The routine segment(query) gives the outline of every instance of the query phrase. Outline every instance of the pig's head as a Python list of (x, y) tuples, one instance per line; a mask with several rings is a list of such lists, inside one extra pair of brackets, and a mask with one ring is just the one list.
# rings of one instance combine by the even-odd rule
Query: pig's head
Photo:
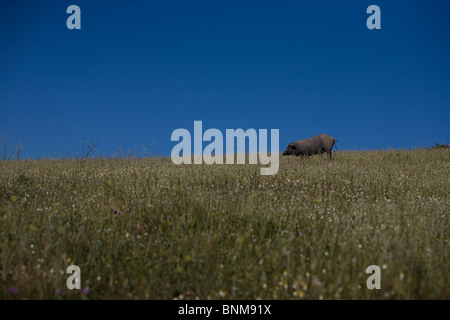
[(282, 154), (283, 155), (296, 155), (297, 153), (297, 149), (295, 145), (293, 144), (295, 143), (290, 143), (286, 149)]

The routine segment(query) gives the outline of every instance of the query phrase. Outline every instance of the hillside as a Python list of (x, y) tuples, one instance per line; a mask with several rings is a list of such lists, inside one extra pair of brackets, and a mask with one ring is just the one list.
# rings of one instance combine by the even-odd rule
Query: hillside
[[(257, 165), (174, 165), (169, 158), (0, 161), (0, 299), (78, 298), (85, 299), (196, 299), (446, 299), (450, 299), (449, 197), (450, 149), (427, 150), (408, 150), (336, 152), (330, 162), (323, 155), (309, 158), (281, 157), (279, 172), (273, 176), (261, 176)], [(68, 290), (66, 268), (73, 264), (80, 266), (82, 290)], [(377, 264), (381, 269), (381, 290), (368, 290), (366, 268)]]

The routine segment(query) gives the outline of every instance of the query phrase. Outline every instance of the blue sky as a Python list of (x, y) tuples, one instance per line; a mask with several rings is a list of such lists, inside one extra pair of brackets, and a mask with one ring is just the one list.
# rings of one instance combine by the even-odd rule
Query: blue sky
[[(151, 152), (168, 156), (175, 143), (170, 141), (171, 133), (179, 127), (193, 131), (194, 120), (203, 120), (203, 129), (280, 129), (280, 150), (290, 142), (326, 132), (337, 139), (339, 149), (405, 148), (450, 142), (450, 1), (379, 1), (249, 1), (118, 1), (0, 1), (0, 135), (7, 136), (12, 143), (20, 141), (24, 146), (23, 157), (41, 157), (81, 151), (81, 140), (88, 138), (97, 141), (99, 150), (108, 155), (118, 149), (141, 151), (143, 145)], [(81, 30), (68, 30), (66, 9), (73, 3), (81, 8)], [(366, 8), (372, 4), (381, 7), (381, 30), (368, 30)]]

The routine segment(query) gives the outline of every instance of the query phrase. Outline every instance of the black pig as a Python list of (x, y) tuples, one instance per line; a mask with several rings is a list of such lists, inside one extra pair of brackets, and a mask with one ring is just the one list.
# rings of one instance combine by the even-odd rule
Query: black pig
[(331, 159), (332, 149), (337, 140), (329, 135), (325, 134), (320, 135), (306, 139), (297, 141), (289, 144), (285, 151), (281, 154), (286, 155), (307, 156), (315, 154), (321, 154), (326, 152), (329, 159)]

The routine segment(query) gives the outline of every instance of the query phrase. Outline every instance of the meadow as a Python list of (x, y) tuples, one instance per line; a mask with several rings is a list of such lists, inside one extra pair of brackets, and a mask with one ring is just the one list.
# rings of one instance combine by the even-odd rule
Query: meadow
[[(0, 161), (0, 299), (450, 299), (449, 191), (450, 149), (358, 151), (337, 151), (330, 162), (325, 155), (307, 158), (280, 157), (280, 170), (275, 176), (261, 176), (259, 165), (174, 165), (170, 158), (153, 158), (30, 160)], [(67, 267), (73, 264), (81, 268), (81, 290), (66, 288)], [(377, 264), (381, 270), (381, 289), (368, 290), (366, 267)]]

